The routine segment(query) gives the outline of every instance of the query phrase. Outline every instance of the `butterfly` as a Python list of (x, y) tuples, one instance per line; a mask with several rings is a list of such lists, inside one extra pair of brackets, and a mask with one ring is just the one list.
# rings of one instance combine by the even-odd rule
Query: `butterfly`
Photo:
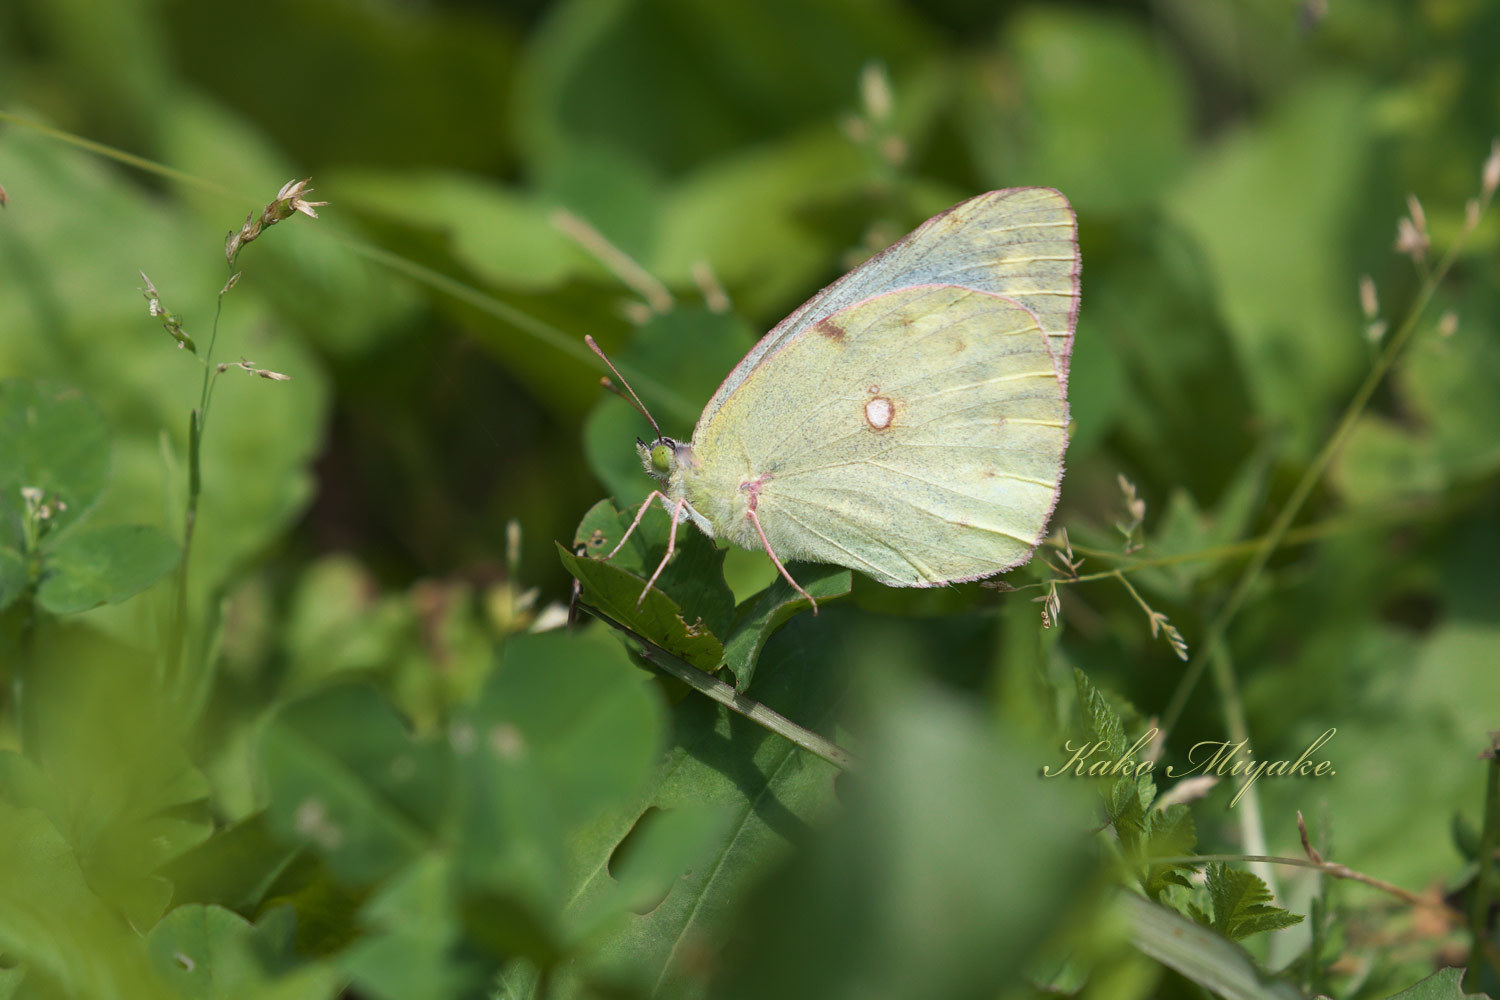
[[(658, 482), (607, 559), (617, 553), (655, 501), (672, 515), (666, 554), (640, 593), (643, 601), (675, 551), (677, 526), (689, 520), (710, 537), (766, 552), (782, 576), (816, 609), (816, 603), (788, 572), (786, 561), (800, 560), (844, 565), (891, 587), (929, 587), (987, 578), (1025, 562), (1042, 539), (1059, 495), (1068, 430), (1067, 378), (1079, 303), (1080, 258), (1074, 212), (1061, 192), (1027, 186), (982, 193), (941, 213), (816, 294), (762, 338), (724, 380), (705, 408), (688, 443), (666, 436), (622, 377), (629, 398), (657, 432), (653, 441), (636, 443), (644, 471)], [(621, 377), (590, 337), (587, 344)]]

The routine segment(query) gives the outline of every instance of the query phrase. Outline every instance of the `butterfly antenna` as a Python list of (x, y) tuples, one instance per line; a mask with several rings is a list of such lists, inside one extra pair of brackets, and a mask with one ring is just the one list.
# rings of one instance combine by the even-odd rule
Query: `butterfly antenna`
[(624, 391), (607, 377), (601, 377), (601, 386), (615, 393), (628, 402), (650, 423), (658, 438), (663, 437), (659, 426), (636, 394), (614, 365), (598, 346), (591, 336), (586, 335), (584, 339), (587, 345), (606, 365), (624, 387)]

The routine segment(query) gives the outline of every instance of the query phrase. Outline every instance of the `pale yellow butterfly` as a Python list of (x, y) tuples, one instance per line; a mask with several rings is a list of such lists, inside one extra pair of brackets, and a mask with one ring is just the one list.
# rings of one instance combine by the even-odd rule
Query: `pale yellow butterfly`
[(768, 333), (725, 379), (701, 415), (689, 444), (664, 436), (631, 390), (630, 396), (658, 433), (651, 443), (637, 443), (643, 467), (660, 485), (645, 500), (611, 557), (658, 499), (672, 517), (666, 554), (641, 593), (643, 600), (674, 551), (678, 524), (689, 519), (709, 536), (766, 552), (792, 587), (815, 603), (787, 571), (784, 561), (801, 560), (845, 565), (887, 585), (927, 587), (985, 578), (1024, 563), (1041, 540), (1058, 498), (1067, 438), (1067, 376), (1078, 309), (1080, 263), (1074, 214), (1063, 194), (1048, 188), (1013, 188), (982, 194), (935, 216), (904, 238), (822, 290)]

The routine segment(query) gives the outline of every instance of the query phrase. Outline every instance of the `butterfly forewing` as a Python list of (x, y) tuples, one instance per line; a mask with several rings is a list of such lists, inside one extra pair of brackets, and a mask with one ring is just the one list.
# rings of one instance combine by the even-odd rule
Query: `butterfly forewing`
[(930, 219), (912, 233), (813, 296), (762, 339), (724, 381), (704, 411), (699, 425), (706, 423), (756, 367), (788, 345), (797, 334), (841, 310), (884, 293), (922, 284), (951, 284), (1011, 298), (1032, 312), (1056, 355), (1061, 384), (1065, 387), (1078, 308), (1080, 263), (1074, 214), (1065, 197), (1051, 188), (1013, 188), (981, 194)]
[(693, 446), (702, 468), (693, 503), (732, 497), (729, 508), (713, 503), (731, 540), (758, 548), (744, 522), (743, 508), (752, 495), (770, 544), (783, 559), (805, 559), (851, 566), (888, 585), (923, 586), (988, 576), (1025, 560), (1045, 530), (1061, 479), (1067, 412), (1055, 353), (1035, 314), (1018, 302), (966, 287), (924, 284), (879, 294), (801, 328), (745, 377), (712, 419), (701, 422)]

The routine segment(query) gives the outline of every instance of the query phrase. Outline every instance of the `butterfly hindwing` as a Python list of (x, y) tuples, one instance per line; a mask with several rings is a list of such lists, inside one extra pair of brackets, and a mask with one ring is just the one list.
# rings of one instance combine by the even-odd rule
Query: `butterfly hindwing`
[(718, 410), (701, 421), (692, 446), (702, 469), (694, 476), (693, 503), (713, 508), (714, 520), (736, 544), (760, 547), (743, 513), (752, 495), (768, 539), (780, 557), (844, 564), (891, 586), (927, 586), (991, 575), (1025, 560), (1040, 539), (1057, 497), (1066, 437), (1067, 410), (1056, 355), (1035, 313), (1014, 300), (959, 285), (920, 285), (881, 293), (805, 326), (749, 372)]

